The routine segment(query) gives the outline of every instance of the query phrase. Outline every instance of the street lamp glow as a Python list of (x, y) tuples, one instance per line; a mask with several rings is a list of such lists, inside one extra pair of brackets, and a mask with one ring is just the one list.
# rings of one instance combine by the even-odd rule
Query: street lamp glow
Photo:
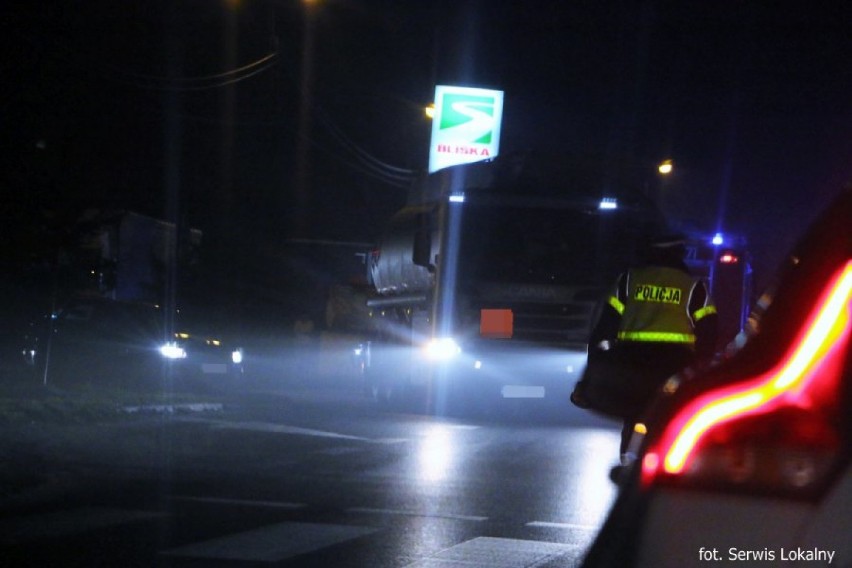
[(673, 163), (670, 159), (662, 162), (658, 167), (658, 172), (663, 175), (669, 175), (673, 170)]
[(435, 103), (431, 103), (424, 108), (424, 112), (426, 116), (430, 120), (434, 118), (435, 112)]

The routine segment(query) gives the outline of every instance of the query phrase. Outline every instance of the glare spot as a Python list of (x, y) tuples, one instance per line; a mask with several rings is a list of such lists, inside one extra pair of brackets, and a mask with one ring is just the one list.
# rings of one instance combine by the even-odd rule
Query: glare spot
[[(608, 474), (618, 455), (619, 434), (614, 430), (590, 429), (572, 434), (570, 438), (570, 449), (563, 453), (566, 470), (572, 471), (572, 475), (566, 476), (563, 485), (553, 487), (560, 492), (553, 497), (562, 504), (559, 521), (596, 526), (602, 522), (615, 497), (616, 487), (610, 480)], [(568, 499), (564, 496), (576, 496)]]
[(453, 443), (451, 432), (444, 426), (436, 425), (429, 430), (420, 445), (418, 454), (419, 476), (422, 480), (433, 482), (445, 479), (452, 461), (453, 453)]

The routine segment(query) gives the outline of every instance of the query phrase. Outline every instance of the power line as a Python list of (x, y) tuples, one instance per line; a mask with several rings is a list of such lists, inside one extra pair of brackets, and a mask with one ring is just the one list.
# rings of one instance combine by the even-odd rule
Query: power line
[(23, 32), (15, 32), (31, 45), (41, 49), (43, 53), (79, 68), (97, 73), (99, 79), (109, 79), (131, 85), (141, 89), (167, 91), (194, 91), (214, 89), (232, 85), (253, 77), (270, 69), (276, 65), (280, 54), (277, 50), (269, 53), (236, 68), (211, 74), (179, 77), (140, 73), (132, 70), (125, 64), (118, 65), (104, 62), (93, 61), (83, 53), (71, 47), (71, 42), (62, 42), (53, 35), (39, 36), (50, 44), (50, 50)]
[[(95, 71), (100, 79), (107, 79), (127, 84), (145, 90), (179, 92), (201, 91), (220, 88), (241, 82), (256, 76), (276, 66), (279, 59), (279, 51), (268, 53), (244, 65), (225, 71), (204, 75), (173, 77), (135, 72), (124, 65), (93, 61), (80, 52), (69, 48), (67, 44), (60, 45), (58, 40), (51, 36), (53, 49), (49, 50), (50, 55), (74, 66), (89, 71)], [(320, 105), (311, 103), (311, 112), (316, 115), (333, 142), (344, 151), (344, 156), (310, 138), (308, 142), (343, 164), (361, 173), (395, 187), (407, 189), (419, 173), (414, 170), (395, 166), (377, 158), (353, 141), (331, 118)], [(222, 121), (217, 119), (198, 117), (187, 117), (197, 120)], [(44, 52), (44, 47), (30, 38), (24, 38), (30, 43), (39, 46)]]
[[(138, 74), (126, 71), (118, 67), (112, 66), (105, 66), (133, 80), (127, 82), (136, 87), (149, 90), (168, 91), (197, 91), (215, 89), (235, 84), (260, 74), (276, 66), (278, 53), (274, 52), (239, 68), (229, 71), (212, 75), (192, 77), (182, 77), (172, 78)], [(146, 82), (140, 82), (136, 80), (141, 78)]]
[(279, 54), (276, 50), (241, 67), (215, 74), (183, 77), (172, 77), (144, 74), (121, 70), (119, 67), (118, 71), (127, 75), (142, 79), (164, 82), (200, 82), (211, 81), (221, 79), (228, 79), (233, 76), (238, 74), (250, 72), (257, 67), (260, 66), (277, 58)]

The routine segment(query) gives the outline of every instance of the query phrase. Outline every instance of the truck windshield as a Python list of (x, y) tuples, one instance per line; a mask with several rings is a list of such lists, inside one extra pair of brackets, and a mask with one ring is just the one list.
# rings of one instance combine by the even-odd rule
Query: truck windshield
[(630, 262), (631, 251), (626, 250), (632, 243), (629, 227), (615, 215), (600, 215), (574, 209), (537, 207), (525, 208), (476, 205), (466, 204), (462, 216), (463, 227), (459, 268), (459, 277), (470, 283), (485, 281), (536, 284), (582, 285), (608, 285), (613, 277)]

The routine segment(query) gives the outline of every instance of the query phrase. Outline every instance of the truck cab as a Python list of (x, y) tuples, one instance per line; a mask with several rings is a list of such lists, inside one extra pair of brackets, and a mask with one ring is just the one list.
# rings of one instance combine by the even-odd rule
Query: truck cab
[(378, 325), (368, 347), (365, 368), (367, 388), (380, 404), (415, 403), (430, 412), (443, 413), (452, 408), (491, 407), (506, 399), (527, 399), (564, 404), (586, 363), (586, 343), (599, 301), (618, 273), (632, 264), (641, 245), (664, 225), (661, 214), (636, 186), (614, 176), (609, 181), (565, 160), (509, 159), (447, 168), (423, 179), (407, 205), (390, 220), (379, 248), (370, 255), (370, 271), (376, 295), (367, 302)]

